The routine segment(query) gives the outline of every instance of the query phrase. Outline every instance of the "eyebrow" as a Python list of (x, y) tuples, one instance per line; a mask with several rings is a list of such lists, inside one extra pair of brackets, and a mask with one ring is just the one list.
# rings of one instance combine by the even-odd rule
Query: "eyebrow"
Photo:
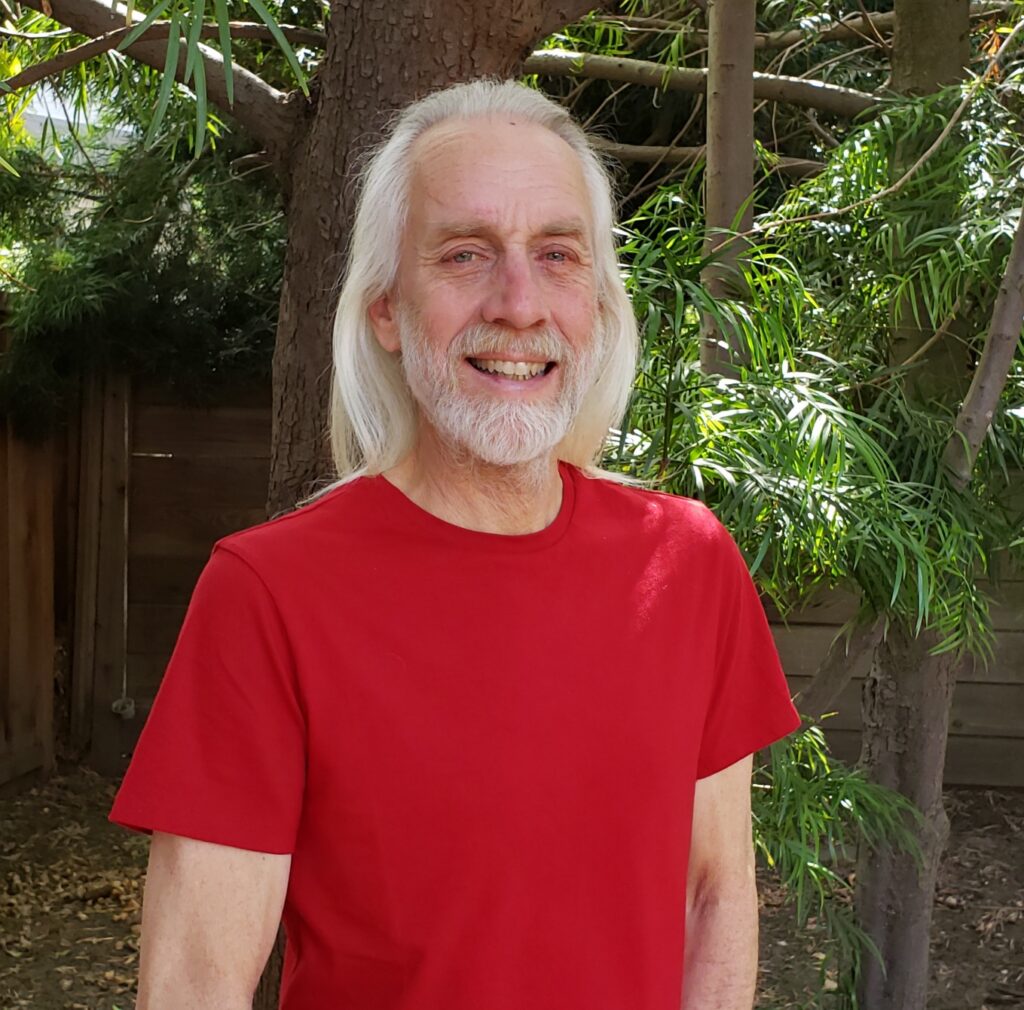
[[(432, 236), (435, 240), (444, 241), (448, 239), (490, 234), (493, 230), (493, 225), (483, 219), (460, 222), (441, 222), (431, 228)], [(587, 233), (586, 225), (582, 219), (573, 217), (554, 221), (545, 226), (541, 232), (544, 237), (560, 236), (584, 239)]]

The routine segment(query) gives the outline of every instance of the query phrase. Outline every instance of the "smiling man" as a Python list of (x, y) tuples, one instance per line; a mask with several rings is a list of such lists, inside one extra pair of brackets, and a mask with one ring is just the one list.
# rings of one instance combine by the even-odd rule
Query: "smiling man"
[(296, 1010), (751, 1010), (755, 982), (757, 929), (750, 816), (751, 754), (797, 725), (760, 603), (739, 552), (719, 523), (697, 502), (625, 485), (597, 467), (608, 429), (621, 417), (635, 366), (636, 328), (615, 261), (609, 183), (585, 136), (560, 107), (520, 85), (478, 82), (441, 91), (406, 109), (367, 168), (335, 330), (331, 435), (340, 479), (302, 509), (219, 541), (195, 590), (179, 641), (110, 818), (153, 835), (144, 906), (138, 1010), (247, 1009), (282, 917), (287, 936), (281, 1007)]

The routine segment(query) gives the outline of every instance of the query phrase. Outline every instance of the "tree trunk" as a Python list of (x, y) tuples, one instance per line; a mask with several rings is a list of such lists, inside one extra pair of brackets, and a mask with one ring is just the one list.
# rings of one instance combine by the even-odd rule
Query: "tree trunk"
[[(328, 44), (313, 87), (309, 126), (291, 163), (285, 188), (288, 238), (273, 366), (273, 422), (268, 512), (272, 515), (289, 508), (317, 483), (332, 476), (326, 426), (330, 371), (331, 332), (348, 231), (355, 207), (354, 173), (360, 156), (379, 138), (390, 112), (444, 84), (489, 75), (508, 78), (521, 72), (522, 61), (538, 41), (591, 10), (596, 5), (578, 0), (518, 0), (503, 4), (458, 0), (436, 6), (428, 0), (334, 0), (331, 5)], [(280, 935), (255, 995), (254, 1010), (277, 1010), (285, 941)]]
[[(860, 923), (877, 947), (882, 961), (867, 955), (857, 985), (859, 1005), (874, 1010), (925, 1010), (929, 975), (929, 941), (936, 877), (948, 834), (942, 791), (948, 724), (956, 673), (953, 656), (929, 654), (937, 638), (928, 631), (916, 637), (910, 628), (896, 624), (876, 649), (873, 666), (864, 688), (861, 764), (872, 780), (902, 793), (922, 810), (923, 820), (911, 827), (922, 854), (920, 867), (911, 856), (882, 849), (861, 853), (857, 876), (856, 903)], [(969, 0), (897, 0), (893, 58), (893, 86), (905, 93), (925, 93), (962, 78), (969, 55)], [(908, 295), (893, 331), (893, 362), (902, 364), (912, 354), (922, 365), (907, 377), (907, 394), (912, 398), (957, 401), (966, 387), (967, 361), (960, 344), (948, 335), (957, 320), (914, 320), (908, 299), (921, 297), (916, 293)], [(900, 176), (917, 152), (902, 151), (895, 160), (893, 175)]]
[(970, 59), (970, 0), (897, 0), (895, 7), (896, 21), (893, 41), (892, 88), (900, 94), (927, 94), (963, 79)]
[[(728, 231), (747, 231), (753, 222), (750, 199), (753, 189), (753, 79), (756, 0), (710, 0), (708, 7), (709, 35), (705, 188), (705, 257), (715, 257), (702, 273), (702, 284), (714, 298), (736, 297), (742, 293), (741, 261), (744, 241), (730, 238)], [(729, 374), (744, 356), (738, 336), (708, 314), (702, 319), (700, 357), (704, 372)]]
[(929, 940), (937, 872), (948, 835), (948, 821), (943, 804), (942, 785), (950, 709), (958, 665), (951, 655), (930, 656), (936, 637), (927, 633), (915, 638), (909, 630), (894, 626), (877, 650), (871, 672), (865, 682), (862, 707), (864, 731), (861, 762), (871, 779), (906, 796), (923, 812), (923, 821), (913, 830), (921, 849), (920, 867), (912, 856), (885, 848), (861, 853), (856, 880), (856, 901), (861, 925), (880, 949), (882, 964), (870, 955), (864, 961), (858, 987), (859, 1005), (872, 1010), (925, 1010), (929, 973)]

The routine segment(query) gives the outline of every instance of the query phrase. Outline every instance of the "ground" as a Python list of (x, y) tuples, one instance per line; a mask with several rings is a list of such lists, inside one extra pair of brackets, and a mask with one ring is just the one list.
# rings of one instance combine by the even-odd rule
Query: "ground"
[[(134, 1004), (134, 983), (138, 965), (139, 918), (147, 847), (147, 839), (111, 825), (105, 820), (117, 783), (85, 770), (69, 769), (44, 783), (5, 786), (0, 804), (0, 1010), (129, 1010)], [(1024, 792), (952, 790), (947, 797), (952, 823), (951, 840), (941, 873), (934, 928), (932, 1010), (1001, 1010), (1024, 1007)], [(822, 988), (818, 967), (826, 951), (820, 929), (813, 924), (798, 932), (781, 888), (765, 875), (762, 880), (762, 973), (759, 1006), (763, 1010), (800, 1010), (816, 1006), (816, 994)]]

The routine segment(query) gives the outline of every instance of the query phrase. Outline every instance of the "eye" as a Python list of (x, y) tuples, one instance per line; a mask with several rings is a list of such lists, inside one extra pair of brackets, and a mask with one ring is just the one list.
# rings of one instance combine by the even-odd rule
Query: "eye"
[(470, 263), (476, 255), (472, 250), (459, 250), (452, 254), (449, 258), (453, 263)]
[(570, 256), (563, 250), (550, 250), (544, 255), (550, 260), (557, 262), (566, 262)]

